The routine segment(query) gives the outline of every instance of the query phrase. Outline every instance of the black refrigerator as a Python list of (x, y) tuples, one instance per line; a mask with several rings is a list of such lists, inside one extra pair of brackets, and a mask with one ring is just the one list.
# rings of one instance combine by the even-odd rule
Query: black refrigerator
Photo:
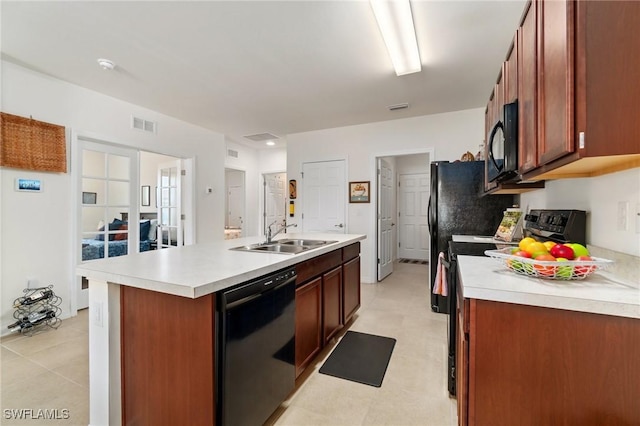
[(430, 285), (431, 307), (434, 312), (449, 313), (447, 298), (440, 295), (432, 294), (437, 270), (438, 258), (440, 252), (448, 256), (448, 242), (452, 239), (452, 235), (470, 235), (487, 236), (494, 235), (503, 217), (503, 213), (508, 207), (512, 207), (516, 202), (514, 195), (484, 195), (484, 161), (460, 162), (439, 161), (431, 163), (431, 190), (428, 208), (428, 218), (430, 238)]

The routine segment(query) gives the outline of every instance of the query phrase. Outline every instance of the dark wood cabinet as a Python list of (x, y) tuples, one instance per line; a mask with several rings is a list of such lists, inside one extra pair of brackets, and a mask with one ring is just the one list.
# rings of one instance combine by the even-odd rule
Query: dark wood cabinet
[(540, 185), (527, 184), (494, 186), (486, 183), (486, 190), (492, 193), (504, 193), (509, 189), (533, 189), (542, 187), (545, 179), (571, 178), (595, 176), (640, 166), (640, 103), (640, 87), (637, 83), (640, 64), (640, 38), (636, 35), (640, 14), (640, 1), (543, 0), (532, 0), (526, 4), (515, 42), (517, 60), (515, 66), (512, 61), (514, 48), (510, 48), (506, 60), (499, 69), (506, 88), (500, 91), (500, 79), (494, 88), (485, 115), (485, 133), (489, 132), (495, 121), (495, 108), (500, 102), (500, 95), (508, 102), (512, 98), (513, 82), (511, 76), (516, 68), (519, 117), (519, 141), (518, 168), (522, 179), (528, 182), (539, 181)]
[[(462, 290), (458, 289), (457, 306), (456, 315), (457, 315), (456, 344), (456, 391), (457, 405), (458, 425), (465, 426), (468, 424), (468, 377), (469, 355), (469, 329), (468, 300), (465, 301), (460, 295)], [(465, 316), (465, 306), (467, 314)]]
[(304, 370), (320, 351), (323, 347), (322, 328), (322, 278), (318, 277), (297, 288), (295, 298), (296, 307), (295, 344), (295, 354), (296, 378)]
[(640, 121), (636, 119), (640, 114), (638, 74), (640, 67), (640, 55), (632, 53), (640, 51), (640, 39), (637, 35), (637, 26), (640, 21), (640, 1), (558, 1), (538, 0), (531, 6), (537, 19), (537, 118), (537, 166), (532, 169), (525, 168), (523, 178), (529, 180), (536, 180), (595, 176), (640, 166)]
[(120, 318), (121, 330), (122, 425), (138, 424), (174, 426), (178, 424), (201, 425), (215, 425), (215, 296), (212, 294), (193, 299), (125, 286), (121, 286)]
[(342, 310), (343, 314), (343, 324), (347, 324), (351, 319), (360, 306), (361, 302), (360, 281), (361, 277), (360, 268), (360, 257), (356, 257), (343, 265), (343, 306)]
[(325, 344), (329, 342), (343, 326), (342, 315), (342, 294), (343, 280), (342, 267), (340, 266), (322, 275), (323, 314), (323, 337)]
[(603, 425), (640, 424), (640, 412), (637, 408), (637, 401), (640, 394), (640, 323), (637, 319), (473, 299), (467, 299), (469, 310), (462, 308), (458, 334), (458, 382), (459, 424), (480, 425), (499, 425), (586, 424)]
[(325, 346), (344, 326), (352, 317), (360, 306), (360, 243), (358, 242), (322, 255), (296, 265), (296, 355), (296, 378), (311, 364), (316, 356)]
[(537, 148), (538, 164), (546, 164), (574, 151), (573, 135), (574, 131), (574, 65), (573, 61), (574, 43), (574, 1), (538, 1), (538, 22), (537, 29), (538, 51), (537, 72), (538, 88), (538, 139)]
[(519, 173), (523, 174), (538, 167), (537, 152), (537, 5), (537, 1), (528, 4), (520, 27), (517, 32), (518, 46), (518, 101), (519, 115), (518, 130), (519, 134), (518, 159)]

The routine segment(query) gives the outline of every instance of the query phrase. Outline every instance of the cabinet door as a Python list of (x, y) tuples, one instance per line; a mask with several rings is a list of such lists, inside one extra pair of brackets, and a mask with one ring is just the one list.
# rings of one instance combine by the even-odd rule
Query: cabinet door
[(521, 26), (518, 32), (518, 42), (519, 46), (518, 53), (519, 58), (518, 71), (519, 77), (518, 81), (519, 117), (519, 172), (522, 174), (537, 167), (537, 97), (536, 93), (537, 83), (536, 79), (537, 73), (536, 27), (537, 19), (537, 2), (532, 2), (526, 12)]
[(296, 309), (295, 334), (295, 355), (296, 377), (298, 377), (320, 351), (322, 347), (322, 278), (319, 277), (297, 288), (295, 297)]
[(343, 281), (342, 270), (342, 266), (340, 266), (326, 273), (322, 277), (323, 309), (323, 336), (325, 344), (342, 328), (342, 287)]
[(121, 286), (120, 314), (122, 382), (122, 424), (171, 425), (179, 424), (202, 425), (215, 424), (215, 299), (213, 294), (193, 299), (125, 286)]
[(458, 424), (462, 426), (468, 424), (469, 389), (468, 388), (469, 356), (469, 325), (468, 298), (466, 302), (467, 309), (465, 310), (465, 300), (461, 296), (462, 292), (459, 286), (457, 290), (456, 311), (457, 318), (456, 339), (456, 361), (455, 371), (456, 377), (456, 389)]
[(574, 20), (573, 16), (574, 2), (570, 1), (537, 1), (538, 11), (538, 117), (539, 122), (538, 135), (538, 164), (543, 165), (574, 151), (574, 54)]
[(518, 99), (518, 35), (516, 31), (516, 35), (506, 59), (504, 70), (505, 74), (505, 80), (504, 103), (512, 103)]
[(349, 321), (360, 306), (361, 297), (360, 288), (360, 258), (358, 257), (348, 262), (343, 265), (343, 324), (345, 324)]
[(462, 314), (458, 318), (456, 357), (456, 391), (457, 403), (458, 425), (464, 426), (468, 424), (468, 406), (469, 402), (468, 397), (469, 393), (468, 386), (469, 342), (465, 335), (462, 324), (463, 320)]

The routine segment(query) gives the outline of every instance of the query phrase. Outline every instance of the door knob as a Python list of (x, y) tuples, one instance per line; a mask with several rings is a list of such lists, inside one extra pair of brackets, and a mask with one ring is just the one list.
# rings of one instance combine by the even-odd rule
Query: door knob
[(337, 225), (333, 225), (336, 227), (342, 228), (345, 226), (341, 223)]
[(394, 224), (392, 221), (391, 226), (395, 226), (395, 222)]

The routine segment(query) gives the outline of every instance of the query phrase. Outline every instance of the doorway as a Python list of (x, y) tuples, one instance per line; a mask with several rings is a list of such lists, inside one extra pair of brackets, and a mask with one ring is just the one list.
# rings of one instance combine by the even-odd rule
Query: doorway
[(263, 217), (262, 230), (265, 231), (270, 224), (277, 223), (285, 224), (286, 220), (286, 183), (287, 175), (283, 172), (271, 173), (263, 174)]
[(243, 229), (245, 214), (245, 171), (241, 170), (227, 168), (225, 171), (225, 239), (229, 239), (240, 238), (243, 234)]
[[(74, 242), (73, 271), (79, 263), (105, 258), (152, 250), (160, 247), (155, 238), (157, 222), (158, 191), (153, 189), (158, 187), (158, 161), (180, 161), (184, 166), (179, 173), (183, 178), (184, 168), (189, 171), (181, 186), (183, 197), (177, 198), (178, 207), (182, 208), (180, 224), (184, 224), (184, 235), (186, 243), (194, 242), (193, 223), (192, 191), (193, 163), (191, 159), (181, 160), (173, 157), (142, 151), (126, 145), (93, 138), (74, 133), (75, 148), (72, 152), (72, 164), (75, 164), (73, 175), (76, 228)], [(71, 280), (71, 311), (88, 308), (88, 280), (74, 274)]]
[(377, 178), (376, 183), (376, 256), (375, 263), (377, 280), (381, 281), (393, 272), (393, 263), (397, 261), (427, 264), (429, 257), (429, 239), (427, 219), (427, 208), (430, 189), (430, 163), (433, 156), (433, 150), (425, 150), (424, 152), (392, 154), (376, 157)]

